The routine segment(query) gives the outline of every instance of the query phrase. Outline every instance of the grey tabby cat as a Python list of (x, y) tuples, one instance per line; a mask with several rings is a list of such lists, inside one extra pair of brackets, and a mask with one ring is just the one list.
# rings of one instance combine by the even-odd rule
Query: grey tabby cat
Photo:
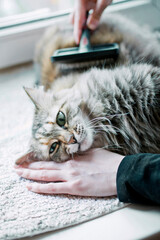
[(89, 67), (87, 71), (85, 68), (80, 71), (70, 71), (76, 69), (75, 65), (69, 66), (69, 70), (65, 76), (63, 68), (56, 65), (52, 65), (50, 61), (50, 57), (55, 49), (74, 46), (72, 29), (61, 24), (53, 29), (49, 29), (41, 41), (37, 51), (36, 60), (41, 68), (41, 84), (45, 87), (36, 89), (26, 89), (26, 91), (36, 106), (30, 149), (30, 154), (35, 156), (42, 160), (52, 160), (58, 162), (65, 161), (73, 157), (73, 154), (80, 154), (91, 148), (98, 147), (107, 149), (125, 155), (143, 152), (160, 153), (160, 68), (160, 46), (157, 36), (146, 29), (142, 29), (129, 20), (117, 15), (108, 15), (102, 21), (98, 29), (91, 35), (91, 44), (108, 43), (118, 42), (120, 47), (120, 53), (117, 60), (108, 62), (104, 61), (100, 67)]

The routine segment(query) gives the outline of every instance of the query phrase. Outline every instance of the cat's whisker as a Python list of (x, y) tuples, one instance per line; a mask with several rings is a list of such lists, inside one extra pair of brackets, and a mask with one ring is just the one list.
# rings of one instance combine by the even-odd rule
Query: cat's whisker
[(83, 114), (81, 108), (78, 106), (79, 111), (81, 115), (82, 118), (83, 116)]
[(121, 113), (113, 114), (108, 115), (108, 117), (113, 117), (111, 118), (115, 117), (124, 116), (129, 114), (129, 112), (125, 113)]
[(88, 125), (94, 127), (92, 126), (97, 126), (99, 123), (99, 121), (95, 122), (92, 122), (94, 123), (90, 122), (89, 121)]
[[(108, 120), (109, 121), (108, 117), (103, 116), (101, 117), (97, 117), (90, 120), (90, 122), (98, 121), (103, 120)], [(111, 116), (110, 114), (109, 116)]]
[(112, 128), (113, 129), (118, 131), (119, 133), (120, 129), (115, 126), (111, 125), (98, 125), (93, 127), (95, 128), (93, 129), (102, 129), (100, 130), (104, 129), (103, 130)]
[(92, 114), (94, 110), (97, 106), (98, 103), (97, 102), (91, 110), (89, 114), (88, 113), (88, 117)]
[[(32, 144), (33, 151), (41, 154), (45, 159), (51, 151), (50, 145), (54, 144), (58, 146), (58, 151), (49, 156), (54, 160), (62, 160), (68, 157), (73, 160), (77, 145), (73, 145), (65, 151), (64, 146), (64, 138), (70, 138), (70, 134), (75, 134), (74, 144), (77, 135), (77, 140), (86, 138), (85, 145), (85, 149), (96, 146), (103, 146), (100, 148), (128, 154), (147, 151), (152, 152), (159, 152), (158, 148), (160, 140), (160, 136), (159, 123), (160, 119), (159, 112), (159, 93), (160, 89), (159, 78), (160, 74), (159, 67), (160, 62), (159, 57), (159, 45), (154, 36), (146, 34), (140, 29), (135, 31), (131, 24), (118, 18), (115, 22), (115, 16), (113, 21), (108, 20), (106, 24), (106, 34), (110, 40), (110, 35), (120, 44), (121, 51), (118, 58), (113, 61), (103, 60), (98, 66), (86, 71), (89, 67), (87, 62), (80, 72), (76, 68), (74, 64), (69, 67), (67, 74), (56, 67), (50, 70), (52, 66), (47, 64), (46, 58), (49, 51), (45, 52), (46, 43), (42, 49), (39, 51), (43, 53), (41, 58), (39, 54), (38, 58), (42, 67), (42, 83), (45, 87), (47, 91), (28, 90), (28, 95), (36, 106), (35, 116), (33, 130), (33, 140)], [(64, 111), (65, 118), (60, 119), (60, 124), (57, 123), (57, 108), (61, 107), (59, 111)], [(66, 40), (61, 37), (58, 32), (58, 45), (64, 45)], [(53, 37), (52, 42), (55, 49), (57, 48), (57, 39)], [(145, 42), (144, 48), (134, 42), (140, 43)], [(129, 25), (122, 30), (123, 22)], [(50, 41), (47, 36), (46, 42)], [(54, 80), (53, 85), (50, 79)], [(60, 76), (61, 81), (57, 81)], [(102, 29), (105, 29), (105, 23)], [(89, 142), (93, 145), (86, 144)], [(49, 112), (49, 116), (45, 117)], [(115, 30), (118, 29), (118, 34)], [(64, 121), (67, 124), (63, 125)], [(94, 140), (96, 141), (94, 146)]]
[(99, 120), (98, 120), (94, 122), (89, 122), (91, 121), (87, 122), (87, 126), (91, 126), (92, 127), (97, 126), (97, 125), (99, 122)]
[(91, 128), (89, 129), (94, 129), (94, 127), (98, 126), (96, 122), (95, 124), (87, 124), (87, 127)]
[(97, 117), (92, 119), (88, 122), (92, 122), (101, 120), (107, 117)]

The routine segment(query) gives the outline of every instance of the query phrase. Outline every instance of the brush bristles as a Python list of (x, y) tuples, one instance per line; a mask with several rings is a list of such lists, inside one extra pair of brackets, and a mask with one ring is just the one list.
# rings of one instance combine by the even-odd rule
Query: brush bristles
[(86, 62), (66, 63), (58, 63), (58, 65), (59, 69), (63, 72), (64, 71), (82, 71), (88, 69), (92, 67), (104, 68), (109, 65), (113, 64), (114, 61), (115, 63), (115, 59), (111, 58), (107, 59), (105, 59), (90, 61)]

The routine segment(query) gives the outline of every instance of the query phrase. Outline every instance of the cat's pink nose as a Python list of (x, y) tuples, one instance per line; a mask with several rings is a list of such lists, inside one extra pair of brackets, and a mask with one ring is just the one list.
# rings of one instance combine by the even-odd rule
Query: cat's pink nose
[(72, 144), (77, 143), (77, 141), (74, 136), (75, 135), (72, 135), (68, 143), (68, 144)]

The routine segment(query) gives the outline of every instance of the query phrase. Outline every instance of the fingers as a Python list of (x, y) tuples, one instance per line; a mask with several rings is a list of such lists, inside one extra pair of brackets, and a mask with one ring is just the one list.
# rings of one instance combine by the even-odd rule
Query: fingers
[(74, 23), (74, 37), (77, 44), (79, 44), (82, 32), (83, 26), (86, 20), (86, 12), (92, 9), (93, 9), (93, 13), (88, 17), (87, 24), (88, 28), (92, 29), (90, 30), (95, 30), (97, 27), (99, 23), (101, 15), (104, 10), (112, 1), (113, 0), (95, 0), (89, 1), (81, 0), (77, 0), (76, 3), (74, 11), (71, 15), (71, 21), (73, 25)]
[(79, 44), (82, 32), (82, 29), (84, 24), (86, 20), (86, 6), (85, 6), (83, 1), (77, 1), (77, 3), (75, 9), (75, 13), (73, 18), (74, 24), (74, 37), (77, 44)]
[(27, 179), (31, 180), (42, 181), (50, 182), (51, 181), (66, 181), (66, 173), (65, 175), (64, 171), (56, 170), (57, 171), (43, 170), (34, 170), (26, 169), (20, 168), (22, 169), (16, 169), (16, 173), (20, 176)]
[(93, 12), (88, 18), (87, 23), (88, 28), (92, 29), (90, 30), (94, 30), (96, 29), (98, 25), (102, 14), (104, 10), (112, 1), (113, 0), (98, 0)]
[(70, 190), (71, 188), (69, 183), (68, 182), (65, 182), (61, 183), (51, 183), (45, 184), (35, 183), (31, 183), (27, 184), (27, 186), (28, 190), (29, 190), (36, 193), (54, 194), (70, 194)]
[(65, 163), (58, 163), (50, 161), (39, 161), (35, 162), (27, 163), (26, 162), (21, 165), (16, 166), (18, 165), (13, 166), (17, 169), (20, 168), (25, 168), (39, 170), (43, 169), (46, 170), (44, 169), (49, 170), (58, 170), (62, 168), (64, 164)]

